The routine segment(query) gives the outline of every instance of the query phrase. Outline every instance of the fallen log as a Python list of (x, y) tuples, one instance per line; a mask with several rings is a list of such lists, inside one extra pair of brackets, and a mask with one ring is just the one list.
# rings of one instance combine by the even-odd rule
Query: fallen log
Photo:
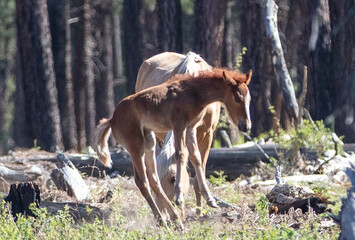
[[(228, 180), (232, 180), (238, 177), (242, 174), (246, 176), (251, 175), (256, 169), (260, 161), (268, 162), (268, 160), (263, 152), (262, 152), (255, 146), (242, 148), (238, 147), (228, 148), (221, 148), (211, 149), (206, 167), (206, 175), (208, 176), (214, 174), (214, 171), (224, 171), (224, 174), (228, 176)], [(111, 157), (113, 162), (113, 166), (111, 169), (104, 167), (102, 163), (92, 158), (85, 160), (78, 157), (74, 158), (70, 157), (70, 159), (77, 168), (88, 175), (98, 177), (103, 176), (102, 172), (105, 171), (107, 175), (117, 171), (122, 175), (133, 176), (133, 170), (130, 156), (127, 152), (122, 151), (118, 153), (111, 153)], [(286, 151), (281, 149), (275, 144), (267, 144), (261, 146), (264, 152), (270, 157), (278, 159), (280, 155)], [(317, 159), (317, 155), (316, 151), (302, 149), (301, 152), (307, 159), (315, 160)]]
[[(266, 155), (255, 146), (241, 148), (240, 147), (226, 148), (219, 148), (211, 149), (206, 167), (206, 175), (208, 176), (214, 173), (214, 171), (223, 171), (228, 176), (228, 180), (233, 180), (242, 174), (246, 176), (251, 175), (256, 169), (260, 161), (267, 161)], [(104, 177), (104, 171), (107, 176), (117, 171), (120, 175), (129, 176), (133, 176), (133, 170), (130, 156), (125, 150), (120, 152), (112, 152), (111, 157), (113, 161), (113, 165), (112, 169), (104, 167), (102, 163), (93, 157), (86, 154), (82, 154), (68, 155), (69, 159), (80, 172), (84, 172), (89, 176), (100, 177)], [(275, 144), (265, 144), (260, 146), (266, 154), (270, 157), (277, 159), (287, 151), (280, 148)], [(301, 149), (301, 153), (307, 160), (316, 160), (318, 156), (315, 150)], [(344, 144), (344, 152), (355, 152), (355, 144)], [(51, 157), (47, 158), (41, 157), (41, 161), (46, 160), (55, 162), (57, 158)], [(35, 157), (31, 157), (30, 161), (37, 161)]]
[[(224, 171), (224, 174), (228, 176), (228, 180), (232, 180), (238, 177), (242, 174), (246, 176), (250, 176), (257, 168), (260, 161), (265, 162), (269, 161), (266, 156), (274, 158), (279, 159), (280, 155), (285, 154), (286, 150), (281, 149), (275, 144), (266, 144), (261, 146), (264, 152), (262, 152), (255, 146), (248, 147), (244, 148), (235, 147), (231, 148), (225, 148), (211, 149), (206, 167), (206, 176), (212, 175), (216, 171)], [(317, 159), (317, 155), (316, 151), (302, 149), (301, 152), (307, 159), (313, 160)]]
[[(286, 182), (290, 182), (299, 184), (300, 183), (319, 182), (323, 183), (328, 184), (330, 181), (329, 177), (325, 174), (313, 174), (311, 175), (303, 175), (291, 176), (283, 177), (283, 180)], [(272, 186), (278, 183), (276, 181), (275, 179), (271, 179), (273, 180), (258, 181), (251, 184), (251, 188), (255, 188), (259, 186)]]
[(21, 172), (16, 171), (9, 168), (5, 166), (1, 166), (0, 164), (0, 177), (3, 177), (6, 181), (13, 182), (22, 182), (33, 181), (39, 176), (42, 174), (41, 172), (37, 174), (38, 173), (32, 173), (31, 171)]
[(128, 152), (122, 151), (118, 153), (111, 153), (111, 157), (113, 162), (112, 168), (108, 168), (104, 166), (101, 162), (96, 159), (92, 157), (88, 159), (84, 159), (78, 156), (74, 157), (69, 157), (69, 158), (79, 171), (86, 173), (88, 176), (99, 177), (104, 177), (105, 175), (109, 175), (117, 171), (120, 175), (127, 176), (133, 176), (134, 173), (130, 156)]
[(91, 199), (91, 195), (88, 187), (78, 171), (72, 163), (64, 154), (61, 153), (57, 155), (57, 160), (56, 164), (59, 169), (54, 169), (50, 175), (52, 179), (56, 185), (58, 189), (62, 190), (68, 193), (69, 196), (73, 196), (79, 201)]
[(315, 213), (318, 214), (324, 213), (326, 210), (328, 202), (318, 197), (308, 197), (310, 198), (302, 199), (298, 199), (293, 201), (293, 202), (286, 204), (279, 204), (273, 205), (270, 209), (270, 213), (285, 214), (292, 208), (296, 210), (297, 209), (301, 209), (303, 214), (309, 211), (311, 207)]
[(102, 210), (99, 208), (92, 206), (88, 204), (71, 202), (56, 202), (42, 201), (41, 203), (41, 207), (47, 209), (48, 213), (52, 215), (56, 215), (59, 211), (63, 211), (67, 208), (68, 213), (72, 216), (75, 222), (78, 223), (82, 222), (84, 220), (89, 223), (94, 222), (94, 221), (97, 217), (99, 220), (103, 220), (107, 219), (110, 215), (111, 211), (109, 210)]

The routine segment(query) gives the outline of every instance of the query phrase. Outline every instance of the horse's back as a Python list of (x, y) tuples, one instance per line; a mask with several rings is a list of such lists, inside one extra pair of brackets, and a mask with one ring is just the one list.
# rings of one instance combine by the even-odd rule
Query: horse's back
[(179, 64), (184, 60), (186, 56), (184, 55), (172, 52), (165, 52), (154, 56), (144, 61), (139, 70), (138, 74), (135, 88), (136, 92), (140, 91), (149, 87), (154, 86), (161, 84), (165, 82), (174, 75), (176, 71), (174, 71)]
[(161, 84), (165, 82), (169, 79), (176, 74), (183, 74), (187, 73), (193, 76), (197, 77), (201, 71), (211, 70), (212, 68), (206, 61), (197, 54), (190, 52), (186, 55), (181, 54), (172, 52), (165, 52), (154, 56), (144, 61), (139, 70), (135, 89), (137, 92), (149, 87), (155, 86)]

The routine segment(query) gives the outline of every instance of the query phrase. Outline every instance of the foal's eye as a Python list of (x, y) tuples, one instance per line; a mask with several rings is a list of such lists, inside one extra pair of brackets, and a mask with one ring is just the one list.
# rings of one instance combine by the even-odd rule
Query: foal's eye
[(175, 183), (176, 179), (175, 177), (172, 177), (170, 180), (171, 183)]
[(237, 91), (235, 94), (235, 101), (239, 103), (240, 101), (241, 103), (243, 99), (243, 95)]

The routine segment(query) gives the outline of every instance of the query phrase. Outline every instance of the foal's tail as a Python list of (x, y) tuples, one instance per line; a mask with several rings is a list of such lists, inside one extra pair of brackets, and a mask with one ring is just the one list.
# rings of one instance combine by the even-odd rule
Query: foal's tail
[(97, 127), (95, 133), (95, 143), (94, 147), (98, 156), (98, 159), (107, 167), (112, 167), (112, 162), (109, 151), (108, 144), (108, 139), (110, 135), (111, 131), (111, 124), (110, 119), (105, 119), (100, 120), (100, 124)]

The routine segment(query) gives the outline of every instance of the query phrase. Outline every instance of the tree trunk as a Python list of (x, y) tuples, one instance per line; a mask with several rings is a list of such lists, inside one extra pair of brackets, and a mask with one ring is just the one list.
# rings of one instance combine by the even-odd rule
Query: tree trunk
[(142, 7), (140, 11), (139, 23), (141, 31), (142, 39), (141, 43), (142, 45), (142, 59), (146, 59), (151, 57), (159, 53), (158, 48), (158, 17), (156, 5), (155, 1), (142, 1)]
[(120, 19), (118, 15), (114, 13), (111, 16), (111, 23), (113, 27), (112, 39), (113, 49), (112, 48), (113, 54), (113, 68), (114, 90), (114, 101), (115, 105), (126, 95), (125, 92), (126, 92), (123, 86), (124, 86), (125, 80), (123, 74), (122, 52), (121, 41), (121, 34)]
[(215, 0), (195, 0), (194, 13), (195, 18), (194, 23), (195, 28), (194, 31), (194, 37), (193, 50), (199, 54), (210, 64), (215, 67), (221, 67), (222, 50), (222, 46), (224, 29), (224, 21), (226, 12), (227, 4), (227, 0), (213, 1)]
[[(29, 116), (25, 115), (25, 105), (23, 83), (22, 70), (19, 51), (19, 47), (17, 47), (16, 60), (15, 68), (17, 69), (15, 76), (16, 81), (15, 104), (13, 124), (13, 138), (16, 146), (22, 147), (26, 147), (33, 146), (33, 136), (32, 127), (27, 120)], [(16, 117), (21, 116), (23, 117)]]
[(330, 21), (329, 16), (328, 1), (324, 0), (320, 1), (304, 1), (300, 4), (303, 6), (305, 29), (305, 43), (304, 47), (308, 49), (307, 55), (308, 77), (308, 84), (307, 99), (308, 107), (313, 118), (317, 120), (326, 118), (331, 113), (332, 107), (332, 97), (331, 92), (333, 87), (331, 79), (329, 66), (331, 65), (330, 58), (331, 49), (330, 28)]
[(112, 34), (112, 30), (113, 26), (111, 24), (112, 8), (113, 6), (111, 1), (103, 1), (94, 6), (95, 12), (94, 19), (95, 39), (96, 44), (97, 42), (95, 53), (96, 51), (97, 56), (95, 56), (96, 62), (95, 87), (96, 109), (96, 122), (103, 118), (111, 117), (113, 113), (114, 109), (114, 98), (113, 75), (113, 55)]
[(69, 17), (69, 0), (59, 1), (51, 0), (47, 0), (52, 39), (52, 46), (54, 61), (54, 65), (58, 94), (58, 102), (61, 118), (61, 124), (63, 139), (63, 143), (65, 150), (73, 149), (77, 149), (78, 143), (74, 105), (74, 97), (71, 67), (71, 51)]
[(156, 6), (158, 18), (158, 28), (157, 32), (158, 44), (158, 51), (161, 52), (170, 51), (182, 53), (183, 49), (182, 33), (181, 16), (181, 5), (180, 0), (172, 0), (168, 1), (162, 0), (157, 0)]
[(8, 116), (13, 114), (13, 110), (11, 109), (11, 105), (13, 97), (12, 95), (11, 88), (12, 83), (11, 79), (15, 78), (13, 70), (15, 64), (16, 54), (16, 44), (15, 17), (14, 15), (15, 11), (15, 6), (12, 1), (1, 1), (0, 17), (1, 21), (0, 41), (0, 154), (6, 154), (10, 146), (9, 145), (11, 137), (11, 128), (12, 122), (10, 121)]
[(224, 22), (224, 29), (223, 40), (222, 55), (221, 66), (229, 68), (227, 69), (232, 69), (234, 68), (233, 63), (234, 62), (233, 57), (233, 42), (234, 28), (232, 20), (232, 5), (235, 3), (230, 0), (227, 0), (227, 5), (225, 17)]
[(86, 146), (93, 146), (94, 142), (94, 132), (96, 128), (96, 110), (95, 87), (95, 83), (94, 66), (93, 59), (94, 43), (92, 39), (92, 18), (93, 12), (92, 5), (92, 1), (88, 1), (84, 0), (84, 6), (83, 4), (84, 12), (84, 17), (85, 21), (84, 25), (87, 43), (87, 53), (86, 66), (85, 71), (86, 69), (86, 111), (85, 118), (86, 122), (85, 127), (86, 125)]
[(242, 67), (243, 71), (245, 72), (252, 68), (253, 74), (249, 87), (252, 99), (250, 108), (252, 121), (252, 135), (257, 136), (261, 133), (267, 131), (271, 128), (273, 120), (273, 116), (270, 112), (269, 108), (273, 104), (271, 98), (272, 84), (274, 76), (271, 54), (268, 50), (272, 47), (270, 43), (266, 38), (265, 27), (262, 16), (263, 17), (261, 1), (255, 1), (249, 0), (240, 2), (241, 13), (240, 17), (241, 29), (241, 46), (247, 48), (246, 54), (243, 56)]
[(123, 5), (123, 17), (122, 26), (123, 30), (124, 52), (125, 74), (127, 79), (127, 94), (133, 94), (135, 91), (135, 83), (139, 68), (143, 61), (142, 56), (143, 43), (142, 42), (142, 31), (140, 21), (139, 22), (142, 12), (142, 0), (124, 0)]
[(78, 19), (78, 21), (72, 25), (73, 39), (73, 77), (74, 95), (76, 118), (78, 141), (78, 145), (79, 151), (83, 150), (92, 140), (92, 135), (95, 128), (95, 117), (94, 84), (94, 80), (92, 56), (93, 43), (91, 37), (90, 19), (91, 13), (90, 5), (88, 0), (72, 0), (73, 17)]
[(25, 113), (26, 123), (33, 128), (31, 139), (37, 139), (38, 145), (44, 149), (53, 151), (57, 145), (61, 148), (62, 142), (59, 111), (57, 101), (57, 91), (56, 87), (51, 46), (51, 40), (48, 16), (47, 5), (45, 0), (34, 1), (34, 0), (25, 1), (16, 0), (17, 24), (17, 28), (22, 30), (18, 31), (19, 51), (23, 76), (22, 75), (25, 105)]
[(333, 109), (333, 115), (331, 118), (336, 119), (332, 122), (335, 123), (335, 130), (338, 135), (345, 135), (344, 141), (349, 142), (355, 142), (355, 121), (353, 120), (355, 117), (355, 98), (354, 94), (355, 90), (354, 73), (352, 73), (353, 62), (354, 30), (354, 0), (341, 0), (337, 1), (333, 0), (329, 0), (329, 5), (331, 25), (332, 32), (331, 37), (332, 44), (331, 49), (331, 78), (333, 85), (331, 93), (334, 108)]
[(7, 147), (6, 148), (7, 143), (6, 142), (7, 138), (6, 134), (7, 130), (5, 128), (5, 117), (6, 109), (8, 105), (9, 95), (8, 91), (9, 69), (9, 61), (7, 51), (8, 53), (9, 44), (9, 40), (5, 38), (4, 43), (4, 59), (0, 61), (0, 154), (4, 154)]
[(286, 49), (285, 54), (286, 63), (288, 64), (290, 72), (292, 79), (303, 75), (297, 72), (301, 72), (305, 63), (302, 63), (302, 59), (299, 59), (298, 48), (306, 49), (306, 46), (303, 46), (304, 42), (302, 38), (301, 26), (304, 24), (304, 16), (302, 16), (302, 10), (301, 5), (304, 5), (299, 1), (290, 1), (289, 8), (287, 15), (287, 21), (285, 31), (285, 45)]

